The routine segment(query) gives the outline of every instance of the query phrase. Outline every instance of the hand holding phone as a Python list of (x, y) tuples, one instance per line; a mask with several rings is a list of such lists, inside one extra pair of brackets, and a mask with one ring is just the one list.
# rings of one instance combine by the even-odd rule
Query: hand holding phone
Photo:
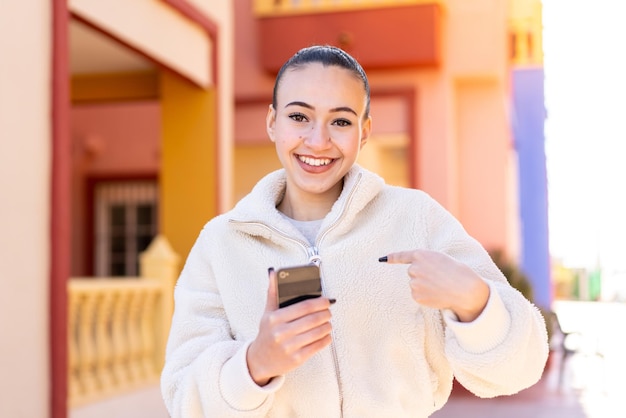
[(308, 264), (297, 266), (281, 268), (277, 270), (277, 280), (279, 308), (280, 308), (305, 300), (322, 296), (322, 288), (319, 267), (314, 264)]
[[(326, 304), (322, 299), (317, 303), (285, 310), (276, 309), (279, 301), (281, 307), (311, 298), (321, 297), (321, 282), (319, 268), (315, 265), (306, 265), (283, 268), (276, 271), (270, 267), (268, 271), (270, 286), (267, 293), (266, 307), (259, 324), (259, 331), (255, 339), (250, 345), (246, 355), (248, 369), (253, 380), (260, 386), (266, 385), (273, 377), (285, 374), (298, 367), (316, 353), (330, 345), (332, 341), (331, 311), (328, 306), (336, 301), (330, 298)], [(282, 338), (275, 338), (278, 334)]]

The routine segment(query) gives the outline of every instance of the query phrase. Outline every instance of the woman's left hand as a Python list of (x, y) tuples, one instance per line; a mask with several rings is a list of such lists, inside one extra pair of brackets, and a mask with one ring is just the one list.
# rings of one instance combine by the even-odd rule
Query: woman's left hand
[(426, 250), (413, 250), (388, 254), (386, 262), (394, 264), (409, 264), (408, 272), (412, 297), (417, 303), (436, 309), (449, 309), (453, 311), (461, 322), (470, 322), (477, 318), (483, 310), (489, 298), (490, 291), (489, 287), (479, 275), (466, 265), (441, 252)]

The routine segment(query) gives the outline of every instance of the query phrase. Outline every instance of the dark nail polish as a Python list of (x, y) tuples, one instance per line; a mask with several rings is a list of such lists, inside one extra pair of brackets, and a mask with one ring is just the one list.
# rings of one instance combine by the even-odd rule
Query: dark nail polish
[(384, 256), (382, 257), (381, 257), (377, 260), (380, 262), (387, 262), (388, 260), (388, 256)]
[(329, 303), (332, 304), (336, 303), (336, 299), (334, 298), (329, 298)]
[(274, 270), (274, 269), (273, 267), (269, 267), (268, 270), (268, 275), (272, 273), (271, 272), (275, 271)]

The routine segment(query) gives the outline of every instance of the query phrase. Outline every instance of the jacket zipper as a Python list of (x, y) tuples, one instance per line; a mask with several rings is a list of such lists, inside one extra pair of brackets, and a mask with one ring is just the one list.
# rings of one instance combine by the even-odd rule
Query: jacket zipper
[[(322, 233), (316, 241), (316, 246), (311, 246), (301, 240), (294, 238), (279, 230), (263, 222), (259, 221), (248, 222), (244, 221), (230, 220), (230, 222), (245, 224), (257, 224), (277, 233), (289, 241), (297, 243), (305, 250), (310, 262), (320, 266), (321, 264), (321, 258), (319, 254), (319, 246), (328, 233), (336, 227), (345, 216), (346, 210), (349, 205), (362, 178), (362, 174), (359, 172), (356, 182), (348, 196), (342, 212), (338, 218)], [(331, 345), (331, 349), (333, 360), (336, 380), (337, 380), (339, 395), (340, 417), (344, 416), (343, 405), (344, 400), (341, 376), (337, 353), (333, 338)], [(334, 337), (335, 332), (333, 328), (332, 333)]]
[(309, 258), (309, 263), (315, 264), (319, 267), (321, 264), (321, 258), (319, 254), (318, 248), (315, 246), (311, 246), (307, 247), (307, 254)]
[[(359, 174), (355, 184), (349, 194), (346, 200), (346, 203), (342, 212), (338, 218), (322, 233), (316, 241), (316, 246), (312, 248), (316, 253), (326, 235), (337, 226), (344, 217), (347, 209), (349, 206), (363, 175)], [(331, 344), (331, 351), (333, 358), (336, 380), (337, 380), (339, 395), (340, 417), (344, 417), (344, 399), (341, 375), (336, 347), (334, 342), (335, 340), (334, 336), (335, 332), (334, 327), (332, 332), (333, 336)], [(319, 255), (317, 255), (318, 259)]]
[[(318, 246), (311, 246), (306, 243), (305, 242), (290, 236), (280, 230), (260, 221), (240, 221), (231, 219), (229, 222), (241, 224), (258, 225), (268, 229), (276, 233), (285, 239), (299, 245), (304, 249), (310, 263), (316, 264), (319, 267), (321, 267), (321, 258), (319, 254)], [(333, 341), (331, 344), (331, 352), (333, 359), (333, 365), (338, 388), (338, 392), (340, 412), (340, 417), (343, 417), (343, 393), (338, 361), (338, 357), (334, 343)], [(328, 231), (338, 224), (338, 220), (329, 227), (317, 241), (318, 244)], [(325, 288), (322, 276), (321, 276), (323, 290)], [(334, 336), (334, 329), (332, 333)]]
[(296, 238), (294, 238), (280, 230), (274, 227), (269, 225), (262, 221), (242, 221), (234, 219), (229, 219), (229, 223), (239, 224), (254, 225), (258, 225), (263, 227), (276, 233), (281, 236), (287, 240), (295, 243), (302, 247), (305, 252), (309, 256), (310, 253), (308, 249), (311, 246), (305, 242)]
[[(341, 375), (339, 367), (338, 356), (336, 351), (336, 347), (334, 343), (334, 336), (335, 332), (333, 328), (332, 334), (333, 334), (331, 345), (331, 353), (333, 360), (333, 365), (336, 379), (338, 387), (338, 393), (340, 412), (340, 417), (343, 417), (343, 393)], [(308, 248), (307, 253), (308, 253), (310, 262), (314, 263), (319, 266), (321, 265), (321, 258), (319, 255), (318, 246), (312, 246)], [(322, 288), (325, 288), (322, 277)], [(317, 241), (318, 245), (321, 239)], [(331, 227), (328, 229), (332, 229), (332, 225)]]

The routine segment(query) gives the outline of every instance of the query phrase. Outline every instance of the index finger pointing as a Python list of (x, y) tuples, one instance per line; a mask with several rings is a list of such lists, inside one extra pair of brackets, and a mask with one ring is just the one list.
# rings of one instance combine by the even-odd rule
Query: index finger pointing
[(401, 252), (390, 253), (386, 256), (379, 258), (379, 262), (386, 262), (392, 264), (411, 264), (415, 260), (415, 256), (414, 251), (403, 251)]

